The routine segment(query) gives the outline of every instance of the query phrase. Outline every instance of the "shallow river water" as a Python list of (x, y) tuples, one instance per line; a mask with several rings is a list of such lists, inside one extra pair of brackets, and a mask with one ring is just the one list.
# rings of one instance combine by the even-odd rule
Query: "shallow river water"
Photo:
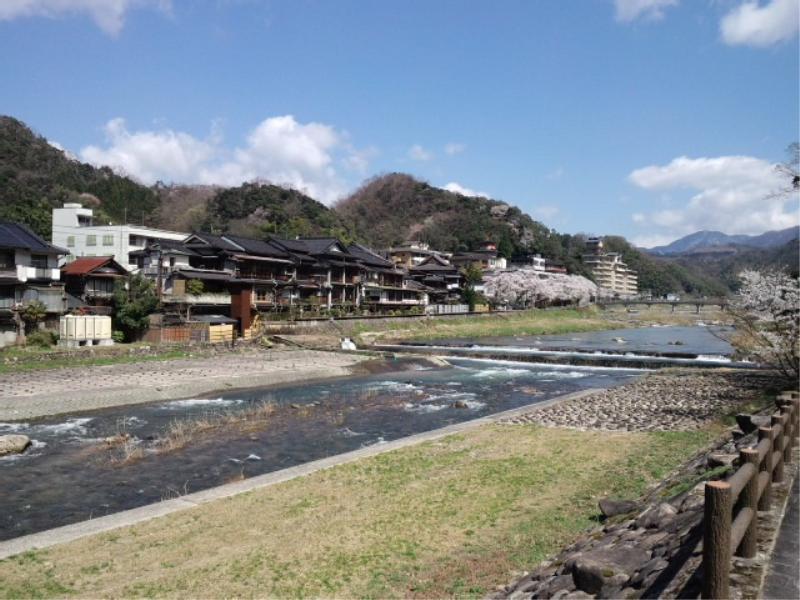
[[(0, 434), (16, 432), (28, 435), (35, 442), (23, 455), (0, 458), (0, 540), (11, 538), (103, 515), (356, 449), (533, 403), (578, 390), (619, 385), (642, 373), (631, 369), (572, 367), (509, 362), (451, 359), (451, 368), (430, 368), (357, 377), (272, 389), (252, 389), (226, 393), (214, 398), (197, 398), (110, 409), (27, 422), (0, 423)], [(266, 421), (208, 431), (179, 449), (159, 454), (148, 452), (136, 460), (120, 463), (121, 450), (104, 439), (122, 433), (146, 449), (173, 423), (250, 409), (263, 403), (275, 405)]]

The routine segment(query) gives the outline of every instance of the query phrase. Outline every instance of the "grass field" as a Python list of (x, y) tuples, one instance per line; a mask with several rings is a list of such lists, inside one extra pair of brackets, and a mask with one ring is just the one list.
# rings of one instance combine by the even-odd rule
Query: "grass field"
[(456, 435), (322, 471), (309, 476), (116, 531), (0, 561), (0, 596), (7, 598), (44, 596), (116, 597), (141, 596), (200, 597), (245, 596), (404, 597), (481, 596), (561, 548), (595, 521), (597, 499), (608, 494), (633, 498), (708, 443), (720, 430), (639, 434), (587, 432), (531, 426), (488, 425)]
[[(0, 351), (0, 374), (13, 372), (43, 370), (56, 368), (123, 364), (128, 363), (185, 358), (192, 355), (197, 356), (202, 353), (188, 348), (177, 349), (173, 347), (166, 346), (159, 350), (153, 350), (151, 354), (131, 354), (123, 353), (125, 349), (136, 349), (144, 344), (133, 344), (121, 347), (117, 346), (109, 348), (110, 352), (100, 348), (94, 350), (95, 354), (91, 354), (85, 350), (59, 353), (52, 349), (43, 349), (32, 347), (8, 348)], [(44, 354), (51, 355), (46, 359), (41, 359)], [(119, 348), (124, 348), (122, 353)]]
[(496, 313), (486, 316), (472, 316), (433, 318), (425, 320), (412, 320), (396, 322), (380, 322), (356, 325), (353, 329), (353, 333), (361, 342), (368, 342), (379, 339), (428, 340), (455, 337), (469, 338), (473, 337), (557, 334), (608, 329), (620, 326), (616, 323), (605, 319), (600, 310), (593, 308), (584, 309), (567, 309), (535, 310), (522, 312)]

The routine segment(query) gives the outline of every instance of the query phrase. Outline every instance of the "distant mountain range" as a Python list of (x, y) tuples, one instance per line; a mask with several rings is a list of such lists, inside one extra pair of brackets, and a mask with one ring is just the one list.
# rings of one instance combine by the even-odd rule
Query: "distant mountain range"
[(738, 245), (750, 248), (768, 249), (783, 246), (792, 241), (800, 238), (800, 225), (777, 231), (769, 231), (759, 235), (730, 235), (717, 231), (700, 231), (681, 238), (667, 245), (646, 249), (649, 254), (663, 256), (670, 256), (693, 253), (735, 253)]

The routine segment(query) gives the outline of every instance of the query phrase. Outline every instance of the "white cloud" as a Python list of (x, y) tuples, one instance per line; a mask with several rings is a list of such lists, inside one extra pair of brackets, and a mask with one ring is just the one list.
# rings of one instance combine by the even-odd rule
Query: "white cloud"
[(719, 230), (731, 234), (751, 234), (790, 227), (800, 221), (797, 198), (774, 195), (783, 183), (773, 164), (764, 160), (747, 156), (724, 156), (713, 158), (696, 158), (680, 157), (663, 166), (652, 165), (633, 171), (628, 179), (642, 189), (654, 191), (673, 190), (673, 198), (682, 190), (689, 190), (691, 195), (683, 206), (666, 208), (646, 214), (639, 211), (632, 216), (633, 220), (641, 225), (655, 226), (663, 231), (647, 231), (649, 236), (659, 235), (677, 237), (703, 229)]
[(459, 154), (465, 151), (466, 145), (461, 143), (451, 142), (445, 145), (444, 150), (446, 154), (451, 156), (454, 155)]
[(433, 159), (433, 154), (420, 145), (416, 144), (409, 148), (408, 153), (408, 157), (413, 160), (420, 161), (427, 161)]
[(215, 155), (215, 146), (212, 140), (207, 141), (199, 140), (188, 134), (170, 130), (129, 132), (124, 119), (117, 118), (109, 121), (104, 128), (105, 135), (109, 145), (104, 148), (92, 145), (83, 148), (80, 152), (81, 159), (96, 165), (106, 165), (146, 183), (152, 183), (158, 180), (169, 181), (189, 181)]
[(485, 192), (476, 191), (462, 185), (457, 182), (449, 182), (442, 188), (448, 191), (469, 197), (484, 197), (488, 198), (491, 196)]
[(678, 0), (614, 0), (616, 21), (627, 23), (632, 22), (638, 19), (653, 21), (659, 20), (663, 18), (665, 9), (678, 5)]
[(723, 41), (730, 45), (746, 45), (760, 47), (765, 47), (793, 38), (797, 33), (800, 26), (800, 0), (771, 0), (762, 6), (756, 1), (749, 1), (745, 2), (725, 15), (720, 23), (720, 30)]
[(38, 17), (57, 18), (66, 14), (87, 13), (102, 30), (111, 35), (119, 34), (124, 25), (126, 12), (131, 8), (146, 6), (153, 6), (167, 13), (171, 10), (171, 0), (1, 0), (0, 5), (0, 20), (11, 20), (23, 17)]
[(105, 127), (107, 146), (87, 146), (80, 151), (81, 159), (96, 165), (106, 165), (148, 184), (156, 181), (228, 185), (233, 186), (249, 181), (264, 180), (300, 190), (321, 201), (329, 203), (346, 193), (347, 187), (335, 166), (336, 162), (357, 169), (366, 169), (372, 150), (358, 151), (344, 141), (345, 136), (330, 125), (312, 122), (303, 124), (290, 115), (266, 118), (250, 131), (242, 145), (229, 150), (224, 146), (221, 134), (214, 128), (207, 139), (199, 139), (189, 134), (168, 129), (130, 132), (122, 118), (110, 120)]
[(566, 172), (563, 167), (559, 167), (551, 172), (547, 173), (546, 178), (552, 180), (560, 180), (564, 176)]

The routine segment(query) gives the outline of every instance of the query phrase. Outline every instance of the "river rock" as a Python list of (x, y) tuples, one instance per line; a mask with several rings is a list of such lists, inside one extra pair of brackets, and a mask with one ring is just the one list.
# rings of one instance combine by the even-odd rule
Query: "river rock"
[(662, 503), (657, 506), (649, 508), (638, 518), (636, 523), (638, 527), (649, 528), (662, 528), (672, 521), (677, 513), (677, 511), (670, 503)]
[(461, 400), (457, 400), (451, 404), (451, 407), (454, 408), (460, 409), (464, 409), (468, 408), (468, 406), (465, 402)]
[(632, 512), (636, 510), (639, 506), (637, 502), (625, 500), (617, 500), (610, 498), (603, 498), (598, 503), (601, 513), (607, 518)]
[(1, 435), (0, 438), (0, 456), (11, 454), (17, 454), (21, 453), (32, 443), (28, 436), (19, 434)]
[(578, 589), (590, 594), (598, 594), (603, 587), (624, 586), (641, 563), (643, 555), (641, 550), (633, 545), (626, 544), (599, 548), (577, 558), (572, 565), (572, 575), (574, 584)]

